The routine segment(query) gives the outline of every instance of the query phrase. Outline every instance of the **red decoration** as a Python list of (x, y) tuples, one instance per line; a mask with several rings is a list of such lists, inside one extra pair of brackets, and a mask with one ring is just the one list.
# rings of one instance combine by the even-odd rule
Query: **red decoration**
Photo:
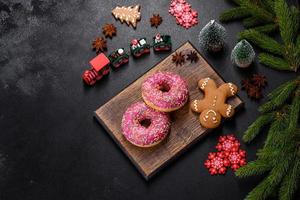
[(91, 85), (95, 84), (96, 82), (96, 81), (100, 80), (103, 76), (108, 74), (110, 70), (109, 66), (110, 62), (108, 58), (102, 53), (99, 54), (99, 55), (94, 58), (90, 61), (91, 69), (87, 70), (83, 73), (82, 78), (86, 84)]
[(172, 0), (170, 5), (169, 12), (169, 13), (175, 17), (176, 17), (176, 23), (186, 28), (187, 29), (197, 24), (198, 24), (198, 15), (197, 11), (191, 9), (191, 5), (189, 4), (184, 0)]
[(204, 164), (206, 168), (208, 168), (211, 175), (223, 174), (227, 173), (226, 172), (229, 167), (235, 171), (236, 170), (247, 163), (246, 160), (246, 153), (245, 151), (240, 149), (240, 142), (233, 136), (235, 135), (228, 135), (224, 136), (220, 136), (218, 143), (215, 148), (219, 151), (215, 153), (216, 152), (209, 153), (208, 158), (205, 162)]

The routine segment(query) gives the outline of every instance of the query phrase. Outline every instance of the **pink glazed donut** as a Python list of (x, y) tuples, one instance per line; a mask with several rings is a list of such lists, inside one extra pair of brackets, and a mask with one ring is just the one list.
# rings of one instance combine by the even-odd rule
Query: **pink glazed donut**
[(142, 85), (142, 95), (143, 99), (148, 106), (156, 110), (163, 112), (170, 112), (176, 110), (180, 108), (187, 102), (188, 98), (188, 87), (186, 81), (181, 77), (179, 75), (172, 72), (159, 72), (152, 75), (146, 79)]
[(170, 126), (170, 120), (168, 114), (154, 110), (146, 105), (144, 102), (137, 102), (128, 107), (123, 115), (122, 122), (121, 126), (123, 134), (128, 141), (134, 145), (141, 147), (150, 147), (155, 145), (162, 141), (166, 136), (169, 132)]

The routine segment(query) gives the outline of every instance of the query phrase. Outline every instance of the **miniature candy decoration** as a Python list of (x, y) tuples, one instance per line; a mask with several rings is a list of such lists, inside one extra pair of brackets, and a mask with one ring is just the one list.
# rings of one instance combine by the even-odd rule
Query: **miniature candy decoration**
[(122, 24), (125, 21), (128, 26), (132, 25), (133, 28), (136, 28), (137, 22), (138, 21), (139, 21), (141, 17), (140, 10), (139, 12), (140, 6), (138, 5), (134, 6), (131, 6), (127, 7), (123, 6), (121, 7), (117, 6), (116, 8), (112, 10), (112, 13), (115, 18), (120, 20)]
[(153, 25), (156, 29), (162, 22), (162, 18), (159, 14), (155, 15), (155, 14), (150, 18), (150, 23), (152, 27)]
[(87, 70), (83, 73), (82, 78), (86, 84), (91, 85), (95, 84), (96, 82), (96, 81), (100, 80), (103, 76), (108, 74), (110, 70), (109, 68), (110, 60), (102, 53), (101, 53), (90, 61), (91, 69)]
[(116, 68), (120, 67), (120, 66), (125, 64), (129, 62), (129, 55), (125, 52), (124, 48), (120, 48), (116, 50), (111, 53), (108, 57), (110, 61), (112, 66)]
[(158, 32), (153, 38), (153, 49), (155, 52), (166, 51), (170, 51), (172, 49), (171, 36), (167, 35), (160, 35)]
[(147, 43), (146, 38), (142, 38), (138, 40), (137, 39), (133, 39), (131, 42), (130, 47), (131, 54), (135, 57), (139, 57), (143, 55), (144, 54), (150, 53), (150, 45)]
[(211, 20), (210, 22), (203, 27), (199, 34), (199, 43), (201, 47), (202, 48), (207, 51), (212, 52), (219, 52), (224, 47), (225, 43), (226, 35), (227, 35), (226, 30), (222, 25), (218, 24), (215, 20)]
[(200, 100), (195, 100), (190, 104), (191, 109), (195, 112), (200, 113), (199, 120), (201, 125), (206, 128), (214, 128), (218, 127), (221, 122), (222, 117), (227, 118), (231, 118), (234, 114), (234, 108), (230, 105), (225, 103), (227, 98), (236, 95), (238, 90), (237, 86), (232, 83), (225, 83), (218, 87), (216, 85), (215, 81), (209, 78), (203, 78), (198, 83), (198, 87), (204, 91), (204, 98)]
[(102, 28), (104, 36), (106, 37), (110, 37), (111, 38), (116, 35), (117, 30), (115, 26), (112, 24), (105, 24)]
[(255, 56), (255, 53), (253, 48), (249, 42), (246, 40), (244, 39), (239, 42), (238, 42), (234, 48), (231, 53), (231, 59), (232, 63), (236, 65), (241, 68), (245, 68), (249, 67), (254, 60)]
[(190, 28), (195, 25), (198, 24), (198, 14), (196, 10), (191, 9), (191, 5), (189, 4), (184, 0), (172, 0), (170, 4), (169, 13), (175, 17), (176, 18), (176, 22), (177, 24), (182, 26), (187, 29)]
[(242, 166), (246, 165), (246, 153), (245, 151), (240, 149), (240, 142), (233, 136), (235, 135), (227, 135), (225, 136), (220, 136), (216, 148), (219, 152), (212, 152), (208, 154), (208, 158), (204, 163), (205, 167), (210, 170), (209, 171), (211, 175), (223, 174), (227, 173), (226, 172), (229, 167), (234, 171), (241, 167)]

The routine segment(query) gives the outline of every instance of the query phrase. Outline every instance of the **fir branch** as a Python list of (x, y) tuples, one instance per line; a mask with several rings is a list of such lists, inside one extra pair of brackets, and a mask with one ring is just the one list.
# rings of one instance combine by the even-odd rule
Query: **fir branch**
[(226, 22), (234, 20), (241, 19), (246, 17), (251, 16), (251, 13), (247, 11), (249, 10), (241, 7), (236, 7), (238, 8), (233, 8), (224, 12), (220, 15), (220, 18), (219, 18), (221, 22)]
[(235, 175), (241, 178), (247, 177), (255, 175), (261, 175), (271, 170), (271, 166), (269, 162), (268, 161), (260, 160), (255, 160), (257, 161), (252, 161), (250, 162), (246, 165), (238, 169), (235, 173)]
[(268, 53), (260, 53), (258, 57), (260, 63), (269, 67), (270, 68), (277, 70), (294, 71), (291, 67), (287, 61), (280, 57), (274, 56)]
[(271, 171), (267, 178), (266, 178), (258, 185), (247, 195), (246, 200), (256, 200), (258, 199), (262, 200), (266, 199), (275, 189), (280, 183), (282, 179), (288, 170), (291, 163), (293, 159), (293, 157), (294, 156), (288, 155), (283, 159), (282, 159), (280, 164), (276, 165)]
[(253, 27), (267, 23), (269, 22), (266, 22), (262, 19), (256, 16), (252, 16), (247, 18), (246, 17), (243, 21), (243, 24), (245, 28), (249, 28)]
[(259, 107), (259, 111), (263, 113), (268, 112), (277, 108), (284, 104), (285, 102), (295, 90), (296, 89), (298, 85), (298, 81), (292, 81), (292, 82), (288, 84), (282, 89), (280, 94), (278, 94), (278, 96), (272, 99), (266, 103)]
[(300, 110), (300, 99), (299, 92), (300, 94), (300, 90), (299, 88), (297, 92), (296, 90), (296, 95), (293, 100), (291, 107), (291, 109), (289, 121), (289, 125), (288, 129), (292, 130), (290, 131), (295, 131), (297, 128), (299, 118)]
[(295, 14), (293, 15), (287, 4), (285, 0), (276, 0), (275, 2), (275, 6), (274, 6), (276, 14), (280, 29), (280, 33), (282, 38), (285, 43), (286, 44), (290, 44), (294, 42), (295, 34), (297, 33), (299, 21), (298, 17), (297, 16), (299, 15)]
[(265, 24), (267, 25), (258, 26), (252, 29), (261, 33), (266, 33), (264, 34), (275, 32), (278, 28), (279, 27), (275, 24)]
[(275, 15), (274, 6), (274, 0), (261, 0), (261, 3), (262, 7), (271, 13)]
[(300, 176), (300, 159), (296, 157), (296, 160), (293, 166), (288, 172), (286, 176), (284, 178), (281, 184), (281, 186), (279, 192), (279, 200), (289, 200), (293, 198), (293, 195), (297, 189), (297, 184), (299, 180)]
[(255, 16), (265, 21), (266, 22), (273, 22), (274, 19), (272, 14), (266, 10), (265, 10), (257, 5), (256, 3), (251, 2), (251, 0), (244, 0), (240, 2), (240, 5), (244, 8), (248, 9), (251, 12), (252, 16)]
[(276, 97), (280, 94), (283, 89), (284, 88), (288, 86), (286, 85), (288, 85), (295, 81), (296, 80), (290, 80), (292, 81), (288, 81), (282, 84), (275, 89), (270, 93), (268, 95), (268, 99), (272, 99)]
[(253, 123), (249, 126), (243, 137), (243, 141), (246, 142), (250, 142), (257, 136), (261, 129), (263, 127), (271, 122), (274, 118), (274, 113), (268, 113), (261, 116)]
[(239, 37), (241, 39), (245, 39), (253, 43), (257, 46), (271, 53), (277, 54), (278, 55), (282, 55), (283, 47), (275, 40), (268, 36), (264, 34), (259, 32), (252, 29), (250, 29), (242, 32), (240, 32)]

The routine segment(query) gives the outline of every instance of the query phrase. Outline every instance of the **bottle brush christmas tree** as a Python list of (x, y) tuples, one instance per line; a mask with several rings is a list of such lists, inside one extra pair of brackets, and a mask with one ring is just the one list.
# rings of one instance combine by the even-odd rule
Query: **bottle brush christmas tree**
[(225, 43), (226, 35), (226, 31), (224, 27), (216, 22), (215, 20), (211, 20), (208, 24), (206, 24), (200, 32), (199, 35), (199, 43), (202, 48), (210, 52), (217, 52), (221, 50), (224, 47)]
[(255, 53), (253, 48), (250, 43), (243, 39), (238, 43), (236, 45), (232, 51), (231, 56), (232, 63), (242, 68), (245, 68), (249, 66), (253, 61), (255, 57)]

